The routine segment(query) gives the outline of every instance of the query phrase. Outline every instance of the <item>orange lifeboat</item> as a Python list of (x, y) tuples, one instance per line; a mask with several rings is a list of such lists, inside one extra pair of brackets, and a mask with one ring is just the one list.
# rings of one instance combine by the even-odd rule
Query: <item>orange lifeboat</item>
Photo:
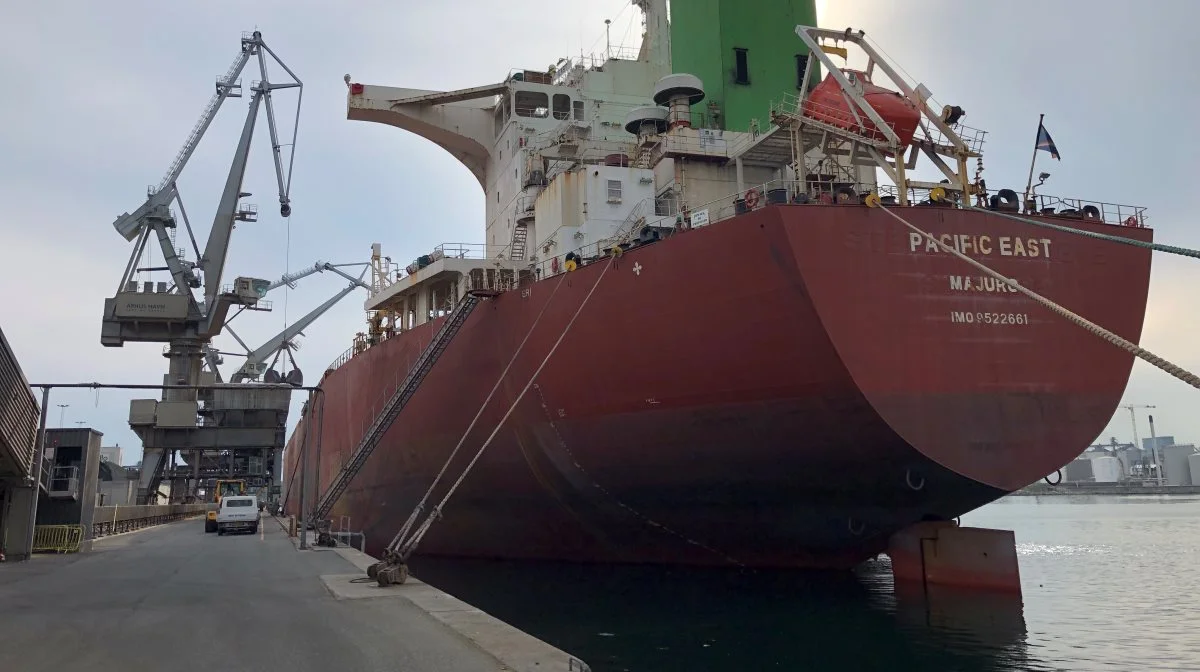
[[(856, 110), (862, 120), (861, 124), (851, 111), (848, 95), (843, 95), (842, 87), (831, 73), (811, 91), (803, 104), (803, 114), (812, 119), (834, 125), (873, 139), (886, 140), (885, 136), (863, 111)], [(864, 99), (894, 131), (898, 137), (902, 147), (910, 145), (920, 118), (920, 113), (912, 103), (900, 93), (873, 84), (864, 71), (842, 70), (843, 74), (860, 89)]]

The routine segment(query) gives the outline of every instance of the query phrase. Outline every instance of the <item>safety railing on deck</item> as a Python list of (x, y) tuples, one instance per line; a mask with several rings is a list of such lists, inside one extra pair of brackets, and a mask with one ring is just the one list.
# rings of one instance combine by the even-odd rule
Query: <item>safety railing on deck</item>
[(589, 70), (602, 67), (609, 60), (619, 60), (636, 61), (641, 50), (635, 48), (623, 47), (609, 47), (606, 51), (583, 55), (569, 59), (564, 60), (551, 77), (552, 84), (560, 86), (574, 86), (581, 81), (583, 74)]
[[(981, 153), (988, 132), (961, 124), (951, 125), (951, 129), (971, 152)], [(923, 139), (936, 145), (945, 146), (953, 146), (952, 142), (939, 128), (926, 122), (926, 127), (917, 131), (915, 138)]]
[(326, 367), (326, 372), (335, 371), (350, 360), (355, 354), (356, 349), (353, 345), (345, 351)]
[(1147, 218), (1145, 207), (1102, 202), (1038, 194), (1031, 197), (1035, 204), (1035, 210), (1038, 214), (1065, 217), (1083, 218), (1085, 212), (1106, 223), (1119, 225), (1144, 227)]
[[(899, 191), (894, 185), (850, 184), (839, 182), (835, 185), (796, 180), (772, 180), (733, 194), (688, 208), (684, 213), (645, 216), (644, 226), (675, 228), (680, 224), (684, 228), (696, 228), (712, 224), (768, 205), (785, 204), (827, 203), (832, 204), (841, 202), (848, 195), (837, 191), (849, 190), (856, 200), (872, 192), (877, 193), (885, 205), (895, 205), (899, 199)], [(1045, 196), (1046, 202), (1067, 204), (1081, 212), (1083, 205), (1095, 205), (1105, 223), (1131, 225), (1128, 221), (1119, 218), (1134, 216), (1139, 223), (1143, 221), (1145, 208)], [(632, 228), (620, 230), (610, 238), (586, 245), (573, 250), (585, 264), (608, 255), (614, 246), (630, 244), (641, 227), (636, 225)], [(914, 205), (928, 205), (931, 201), (930, 196), (931, 188), (911, 187), (907, 190), (908, 202)], [(552, 268), (554, 258), (538, 262), (535, 276), (540, 279), (554, 275)], [(759, 202), (752, 206), (745, 198), (752, 191), (756, 192)], [(946, 196), (953, 199), (957, 192), (949, 191)]]

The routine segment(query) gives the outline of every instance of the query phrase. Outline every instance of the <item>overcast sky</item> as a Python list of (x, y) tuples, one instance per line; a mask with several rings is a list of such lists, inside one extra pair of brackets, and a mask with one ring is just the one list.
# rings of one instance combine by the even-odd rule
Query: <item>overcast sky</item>
[[(364, 83), (448, 90), (500, 81), (514, 68), (545, 68), (559, 57), (602, 48), (605, 18), (613, 18), (613, 44), (638, 45), (637, 12), (624, 0), (556, 3), (457, 0), (452, 3), (380, 2), (71, 2), (8, 3), (0, 28), (0, 229), (4, 253), (0, 271), (0, 322), (30, 381), (153, 382), (166, 371), (160, 343), (110, 348), (98, 344), (103, 300), (114, 293), (132, 247), (110, 225), (116, 217), (141, 205), (147, 184), (158, 183), (237, 51), (241, 31), (255, 29), (305, 84), (295, 162), (290, 225), (278, 215), (265, 123), (260, 126), (245, 184), (262, 216), (236, 229), (224, 278), (246, 275), (273, 279), (319, 260), (341, 263), (367, 260), (372, 242), (381, 242), (385, 254), (405, 262), (443, 242), (483, 242), (483, 197), (475, 178), (449, 155), (424, 140), (390, 127), (345, 120), (345, 73)], [(966, 123), (989, 131), (985, 154), (989, 186), (1024, 186), (1039, 112), (1062, 154), (1060, 163), (1041, 153), (1038, 168), (1053, 173), (1044, 192), (1148, 206), (1158, 241), (1200, 249), (1188, 161), (1200, 148), (1190, 122), (1200, 99), (1192, 66), (1199, 55), (1192, 32), (1200, 16), (1200, 3), (1042, 0), (999, 2), (831, 0), (820, 3), (822, 26), (861, 28), (939, 99), (967, 109)], [(1196, 286), (1200, 263), (1156, 254), (1143, 346), (1191, 370), (1200, 370)], [(184, 201), (203, 246), (249, 97), (225, 105), (179, 182)], [(1123, 403), (1156, 404), (1156, 432), (1200, 442), (1197, 391), (1139, 362)], [(51, 398), (50, 424), (84, 422), (126, 447), (125, 463), (139, 460), (140, 445), (126, 423), (128, 400), (150, 394), (62, 391)], [(297, 357), (310, 382), (345, 349), (364, 324), (361, 289), (307, 330)], [(253, 348), (344, 286), (340, 278), (315, 274), (292, 291), (273, 293), (275, 312), (245, 315), (233, 324)], [(279, 93), (275, 110), (289, 138), (295, 97)], [(1121, 411), (1101, 437), (1132, 438), (1128, 411)], [(1140, 436), (1148, 436), (1145, 411), (1139, 411)], [(237, 349), (225, 335), (219, 347)]]

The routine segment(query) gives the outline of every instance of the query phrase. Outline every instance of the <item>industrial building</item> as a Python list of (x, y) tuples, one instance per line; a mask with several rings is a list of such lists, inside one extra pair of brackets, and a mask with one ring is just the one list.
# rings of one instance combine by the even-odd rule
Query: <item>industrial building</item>
[(30, 535), (31, 515), (38, 477), (35, 461), (35, 444), (40, 408), (19, 365), (16, 356), (0, 329), (0, 559), (13, 560), (26, 558), (30, 552)]

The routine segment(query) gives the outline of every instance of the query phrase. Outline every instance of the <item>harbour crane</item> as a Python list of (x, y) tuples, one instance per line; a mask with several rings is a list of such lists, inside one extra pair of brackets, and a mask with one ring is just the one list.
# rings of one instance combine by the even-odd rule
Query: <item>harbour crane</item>
[[(211, 339), (224, 329), (231, 306), (260, 310), (270, 309), (261, 300), (271, 283), (254, 277), (237, 277), (230, 288), (221, 285), (233, 230), (237, 223), (258, 221), (257, 207), (241, 200), (251, 195), (242, 189), (258, 113), (265, 107), (278, 192), (279, 210), (283, 218), (291, 215), (290, 187), (302, 89), (302, 82), (265, 43), (260, 32), (243, 33), (238, 54), (226, 73), (216, 80), (215, 91), (158, 185), (148, 188), (146, 199), (138, 208), (115, 219), (113, 226), (134, 247), (114, 297), (105, 300), (100, 342), (106, 347), (121, 347), (127, 342), (168, 342), (165, 354), (169, 361), (166, 383), (193, 387), (201, 384), (201, 371)], [(286, 414), (287, 391), (273, 404), (285, 410), (256, 408), (237, 428), (197, 422), (201, 400), (226, 408), (236, 397), (216, 389), (202, 396), (197, 389), (165, 389), (162, 400), (132, 400), (129, 423), (143, 440), (144, 454), (139, 486), (139, 502), (146, 503), (157, 493), (167, 456), (178, 450), (268, 450), (276, 441), (280, 417), (267, 417), (266, 409)], [(241, 73), (252, 60), (257, 60), (259, 79), (251, 83), (248, 109), (203, 252), (199, 248), (179, 192), (177, 181), (226, 99), (242, 97)], [(285, 167), (273, 103), (276, 91), (297, 88), (296, 119)], [(172, 205), (176, 203), (195, 258), (190, 262), (175, 245), (174, 234), (178, 228)], [(164, 268), (138, 268), (137, 261), (154, 238), (166, 263)], [(172, 282), (136, 282), (138, 272), (167, 270)], [(268, 55), (287, 75), (286, 81), (272, 82), (268, 70)]]

